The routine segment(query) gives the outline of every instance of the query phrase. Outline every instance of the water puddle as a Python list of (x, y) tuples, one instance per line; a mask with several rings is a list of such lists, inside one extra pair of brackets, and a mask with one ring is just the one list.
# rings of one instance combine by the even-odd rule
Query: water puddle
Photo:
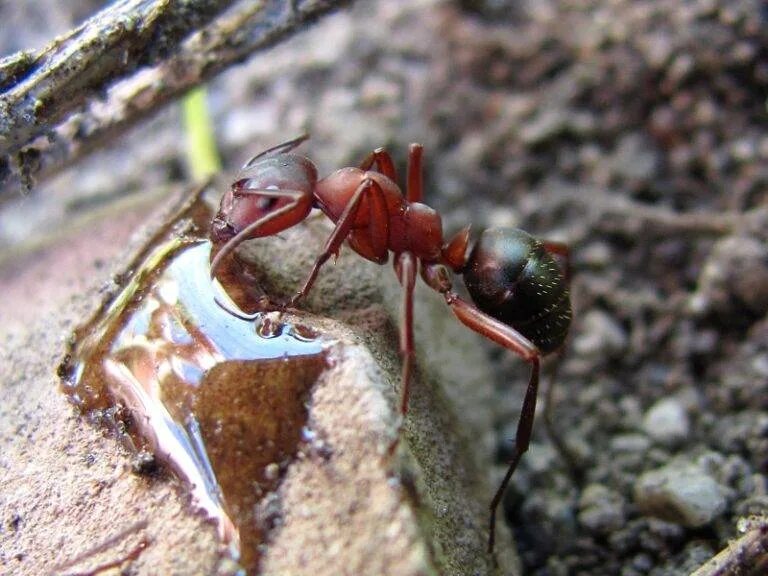
[[(71, 348), (60, 370), (66, 395), (90, 420), (101, 422), (121, 433), (138, 454), (150, 454), (174, 472), (188, 487), (195, 505), (215, 521), (223, 543), (250, 574), (258, 571), (259, 549), (281, 513), (273, 495), (287, 467), (313, 432), (307, 429), (307, 397), (326, 364), (325, 342), (304, 326), (274, 322), (274, 315), (234, 316), (215, 302), (217, 291), (209, 277), (210, 243), (205, 239), (212, 211), (199, 197), (154, 237), (137, 259), (120, 292), (104, 305), (94, 318), (76, 331)], [(242, 283), (234, 283), (226, 292), (234, 292)]]

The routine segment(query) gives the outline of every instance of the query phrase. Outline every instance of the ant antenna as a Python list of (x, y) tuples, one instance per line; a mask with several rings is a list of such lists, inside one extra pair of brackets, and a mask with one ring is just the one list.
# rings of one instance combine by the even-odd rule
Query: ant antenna
[(310, 138), (309, 133), (305, 133), (289, 141), (279, 144), (261, 152), (249, 159), (241, 168), (240, 173), (241, 173), (251, 167), (255, 161), (263, 157), (279, 154), (283, 154), (289, 152), (297, 147), (302, 143)]

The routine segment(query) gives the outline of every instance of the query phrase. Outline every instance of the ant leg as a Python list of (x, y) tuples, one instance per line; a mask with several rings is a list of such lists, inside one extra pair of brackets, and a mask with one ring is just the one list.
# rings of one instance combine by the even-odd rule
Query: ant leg
[(555, 405), (554, 398), (554, 392), (558, 381), (557, 374), (563, 358), (563, 347), (557, 351), (556, 357), (553, 360), (552, 368), (547, 375), (548, 384), (546, 389), (542, 414), (545, 430), (556, 450), (565, 463), (567, 468), (576, 484), (581, 485), (584, 473), (584, 468), (578, 453), (571, 448), (557, 429), (554, 424), (553, 415)]
[(378, 209), (377, 215), (371, 223), (384, 224), (371, 231), (376, 233), (375, 242), (382, 243), (381, 233), (383, 228), (384, 236), (382, 240), (386, 241), (386, 205), (382, 189), (376, 181), (366, 177), (358, 186), (352, 197), (337, 222), (334, 230), (327, 240), (322, 252), (317, 258), (309, 275), (301, 288), (290, 301), (288, 305), (293, 306), (308, 293), (315, 281), (321, 267), (333, 255), (338, 255), (341, 245), (351, 231), (363, 197), (367, 195), (373, 204), (371, 209), (373, 214)]
[(540, 366), (540, 352), (536, 346), (514, 329), (483, 313), (474, 306), (460, 299), (455, 293), (449, 291), (444, 293), (445, 299), (458, 319), (466, 326), (518, 355), (531, 365), (531, 374), (524, 398), (515, 438), (514, 452), (505, 475), (490, 504), (490, 517), (488, 553), (494, 552), (496, 511), (511, 478), (523, 454), (528, 450), (532, 431), (538, 390)]
[(423, 183), (422, 160), (423, 146), (420, 144), (412, 143), (409, 148), (409, 154), (407, 172), (407, 178), (406, 199), (410, 202), (421, 202), (423, 195)]
[(394, 263), (397, 276), (404, 290), (400, 339), (400, 351), (402, 358), (402, 382), (400, 411), (404, 417), (408, 410), (411, 368), (414, 354), (413, 319), (413, 298), (418, 261), (411, 252), (404, 252), (399, 255)]
[[(554, 401), (554, 394), (557, 373), (563, 354), (564, 346), (559, 349), (552, 373), (548, 378), (549, 384), (546, 391), (544, 409), (542, 414), (546, 431), (556, 449), (565, 462), (576, 482), (581, 482), (583, 474), (583, 468), (579, 463), (579, 457), (568, 445), (555, 428), (552, 416)], [(564, 278), (567, 284), (571, 283), (572, 271), (570, 247), (565, 243), (554, 241), (543, 241), (545, 250), (559, 259), (562, 265)]]
[(252, 166), (255, 161), (263, 157), (273, 155), (286, 153), (294, 149), (309, 138), (309, 134), (305, 133), (289, 141), (279, 144), (261, 152), (251, 158), (242, 166), (241, 171), (247, 169)]
[(210, 274), (211, 278), (215, 277), (217, 271), (223, 260), (231, 254), (243, 241), (252, 238), (274, 234), (291, 226), (304, 219), (311, 209), (312, 197), (300, 191), (288, 190), (264, 190), (249, 190), (240, 192), (241, 195), (252, 194), (264, 197), (281, 199), (290, 198), (292, 201), (276, 210), (267, 214), (251, 223), (226, 242), (213, 258), (210, 267)]
[(363, 161), (359, 166), (360, 170), (367, 171), (375, 167), (376, 171), (384, 175), (394, 182), (397, 182), (397, 175), (393, 160), (388, 152), (382, 147), (380, 147), (371, 152)]

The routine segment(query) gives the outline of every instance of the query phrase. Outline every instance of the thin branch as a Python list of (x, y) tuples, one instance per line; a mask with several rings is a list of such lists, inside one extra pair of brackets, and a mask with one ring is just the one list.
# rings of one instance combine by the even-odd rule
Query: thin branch
[(722, 551), (694, 572), (690, 576), (762, 576), (768, 573), (768, 524), (765, 517), (754, 522), (753, 526), (749, 527), (744, 535), (736, 541), (732, 542)]
[(582, 209), (590, 224), (584, 230), (596, 230), (636, 238), (642, 235), (667, 236), (705, 236), (716, 237), (734, 234), (752, 234), (763, 237), (768, 229), (768, 207), (760, 206), (741, 212), (734, 211), (718, 212), (677, 212), (667, 207), (644, 204), (598, 188), (585, 186), (577, 187), (559, 181), (552, 184), (548, 192), (537, 195), (535, 203), (530, 205), (529, 212), (533, 213), (545, 207), (550, 211), (565, 206), (573, 206)]
[[(180, 3), (156, 0), (124, 0), (99, 14), (65, 37), (57, 40), (39, 54), (20, 53), (0, 61), (0, 179), (1, 195), (41, 177), (50, 175), (110, 141), (184, 93), (251, 55), (288, 37), (319, 17), (350, 2), (346, 0), (252, 0)], [(193, 24), (182, 29), (179, 24), (179, 17), (187, 18)], [(179, 14), (178, 5), (191, 6)], [(197, 15), (190, 19), (190, 10)]]
[(166, 0), (122, 0), (105, 9), (68, 34), (55, 40), (37, 54), (23, 53), (0, 62), (2, 119), (0, 123), (0, 155), (13, 154), (36, 136), (41, 134), (96, 93), (103, 91), (116, 79), (123, 77), (143, 65), (161, 61), (164, 54), (174, 51), (182, 40), (225, 10), (233, 0), (216, 1), (194, 0), (172, 7)]

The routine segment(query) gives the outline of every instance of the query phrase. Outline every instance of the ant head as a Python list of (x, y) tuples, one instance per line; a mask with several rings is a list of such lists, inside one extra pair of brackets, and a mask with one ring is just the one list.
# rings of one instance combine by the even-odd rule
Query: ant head
[(260, 186), (258, 182), (251, 178), (241, 178), (232, 184), (230, 192), (226, 196), (229, 201), (231, 210), (237, 204), (247, 204), (249, 212), (253, 219), (262, 217), (285, 205), (290, 202), (291, 198), (286, 195), (281, 195), (283, 190), (276, 184), (271, 184), (267, 186)]
[(314, 165), (305, 157), (286, 154), (280, 154), (272, 156), (265, 156), (249, 164), (247, 168), (224, 195), (211, 229), (211, 238), (216, 243), (225, 242), (249, 229), (247, 236), (253, 238), (271, 235), (292, 226), (305, 218), (311, 209), (315, 185), (317, 181), (317, 171)]

